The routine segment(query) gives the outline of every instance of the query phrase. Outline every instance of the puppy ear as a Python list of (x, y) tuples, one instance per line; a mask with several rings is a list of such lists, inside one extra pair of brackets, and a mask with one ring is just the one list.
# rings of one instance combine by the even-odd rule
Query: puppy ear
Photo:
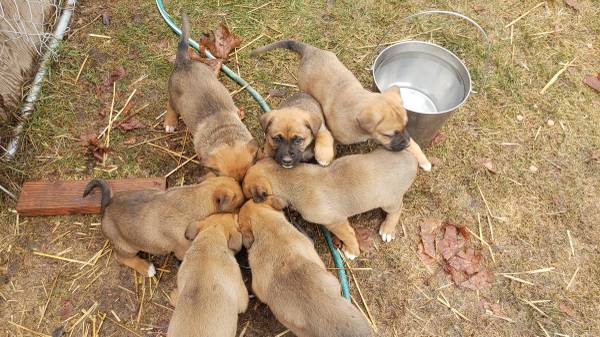
[(249, 249), (252, 245), (254, 241), (254, 239), (253, 235), (251, 231), (245, 231), (241, 234), (242, 236), (242, 240), (243, 246), (247, 249)]
[(267, 113), (264, 113), (260, 118), (260, 125), (266, 135), (267, 133), (271, 123), (272, 123), (273, 115), (272, 111)]
[(315, 136), (321, 127), (323, 122), (322, 123), (322, 119), (318, 116), (311, 114), (310, 114), (306, 121), (306, 125), (311, 131), (313, 135), (314, 136)]
[(199, 222), (194, 222), (190, 223), (186, 229), (185, 234), (185, 238), (188, 240), (192, 241), (195, 239), (199, 232), (201, 227), (202, 221), (197, 221)]
[(288, 206), (288, 203), (283, 199), (279, 197), (275, 196), (272, 196), (268, 198), (268, 204), (274, 209), (280, 211), (284, 209), (284, 208)]
[(254, 202), (263, 202), (268, 196), (272, 194), (271, 186), (268, 180), (261, 177), (256, 178), (247, 176), (243, 183), (243, 189), (244, 195), (248, 198), (252, 198)]
[(374, 131), (376, 127), (381, 121), (383, 117), (380, 112), (374, 111), (372, 109), (366, 108), (361, 111), (357, 119), (358, 123), (362, 129), (370, 133)]
[(392, 86), (382, 92), (383, 95), (387, 98), (394, 101), (399, 104), (402, 105), (403, 103), (400, 88), (396, 86)]
[(258, 142), (255, 140), (257, 139), (253, 139), (247, 143), (246, 146), (247, 151), (254, 157), (255, 157), (258, 151), (259, 147)]
[(233, 231), (230, 235), (229, 239), (228, 240), (228, 247), (236, 253), (240, 251), (242, 247), (243, 242), (243, 238), (241, 233), (237, 231)]
[(216, 207), (219, 212), (224, 212), (233, 211), (234, 206), (235, 193), (229, 189), (221, 188), (214, 191), (213, 197), (215, 201)]

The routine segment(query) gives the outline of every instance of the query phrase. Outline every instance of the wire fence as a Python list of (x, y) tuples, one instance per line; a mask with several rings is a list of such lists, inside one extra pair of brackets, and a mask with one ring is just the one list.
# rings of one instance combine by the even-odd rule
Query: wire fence
[(23, 91), (22, 86), (28, 82), (37, 68), (36, 63), (48, 48), (48, 43), (52, 35), (54, 26), (58, 20), (62, 6), (65, 0), (0, 0), (0, 121), (7, 118), (9, 114), (14, 113), (15, 107), (19, 104)]

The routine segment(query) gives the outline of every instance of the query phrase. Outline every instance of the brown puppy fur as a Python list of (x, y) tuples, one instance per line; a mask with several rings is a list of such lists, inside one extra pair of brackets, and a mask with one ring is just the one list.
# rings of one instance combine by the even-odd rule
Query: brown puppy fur
[(235, 337), (237, 328), (238, 314), (245, 312), (248, 304), (248, 293), (234, 254), (242, 248), (242, 239), (237, 221), (237, 215), (231, 214), (214, 214), (195, 224), (189, 232), (194, 232), (195, 239), (186, 253), (177, 275), (177, 287), (171, 294), (171, 302), (176, 308), (169, 325), (167, 336), (172, 337)]
[(94, 187), (100, 187), (102, 191), (102, 200), (103, 214), (101, 228), (106, 238), (111, 241), (115, 258), (121, 263), (134, 269), (143, 275), (150, 277), (155, 275), (155, 267), (149, 262), (136, 255), (140, 250), (155, 255), (162, 255), (174, 252), (178, 259), (182, 259), (191, 242), (185, 236), (186, 230), (189, 225), (211, 214), (218, 212), (232, 212), (237, 210), (245, 200), (239, 184), (231, 177), (213, 177), (207, 179), (200, 184), (171, 188), (166, 191), (156, 191), (152, 190), (115, 193), (112, 197), (109, 186), (103, 180), (92, 180), (86, 187), (84, 198)]
[(246, 171), (254, 162), (258, 147), (257, 143), (242, 122), (229, 92), (218, 80), (214, 72), (206, 64), (190, 60), (188, 53), (189, 24), (187, 16), (183, 13), (183, 34), (178, 47), (174, 69), (169, 80), (169, 101), (164, 123), (166, 132), (173, 132), (177, 124), (178, 116), (181, 116), (194, 138), (194, 147), (204, 166), (210, 169), (220, 176), (229, 176), (241, 181)]
[(408, 120), (406, 111), (403, 106), (399, 88), (394, 86), (381, 93), (375, 93), (365, 89), (358, 80), (339, 60), (334, 53), (316, 48), (307, 44), (293, 40), (282, 40), (254, 50), (252, 54), (257, 55), (276, 48), (285, 48), (296, 52), (301, 56), (298, 77), (298, 83), (300, 90), (311, 94), (321, 104), (327, 124), (335, 139), (343, 144), (353, 144), (372, 139), (382, 145), (389, 150), (396, 151), (406, 149), (415, 155), (421, 167), (428, 172), (431, 168), (431, 164), (421, 150), (418, 144), (411, 139), (405, 129)]
[(245, 203), (239, 212), (240, 227), (245, 245), (248, 250), (248, 258), (252, 273), (252, 288), (257, 297), (268, 306), (279, 321), (299, 337), (362, 337), (371, 336), (369, 324), (358, 310), (347, 300), (342, 297), (338, 280), (327, 270), (309, 239), (295, 229), (286, 219), (277, 200), (270, 196), (264, 203), (256, 203), (251, 200)]
[(328, 167), (306, 164), (300, 164), (292, 170), (283, 169), (269, 157), (260, 161), (248, 171), (243, 183), (244, 194), (259, 202), (269, 195), (277, 196), (290, 206), (298, 211), (305, 220), (325, 226), (344, 242), (343, 250), (347, 257), (352, 259), (359, 255), (359, 246), (353, 229), (348, 222), (348, 217), (380, 207), (388, 214), (381, 225), (379, 232), (383, 240), (387, 242), (394, 239), (397, 225), (400, 217), (404, 194), (411, 185), (416, 175), (417, 163), (414, 157), (406, 151), (392, 152), (379, 148), (370, 153), (345, 156), (336, 160)]
[(260, 119), (261, 125), (266, 136), (264, 151), (264, 156), (273, 157), (282, 167), (290, 168), (300, 162), (310, 161), (314, 156), (318, 163), (324, 166), (328, 165), (333, 161), (335, 154), (333, 137), (324, 123), (322, 111), (318, 102), (311, 95), (304, 93), (296, 93), (284, 101), (277, 109), (262, 115)]

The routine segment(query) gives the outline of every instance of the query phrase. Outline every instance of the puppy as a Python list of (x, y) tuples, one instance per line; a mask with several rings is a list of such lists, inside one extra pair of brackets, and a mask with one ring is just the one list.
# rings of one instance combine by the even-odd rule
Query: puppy
[(241, 182), (246, 171), (254, 162), (258, 147), (257, 143), (242, 122), (229, 92), (218, 80), (214, 72), (206, 64), (191, 60), (188, 54), (189, 22), (186, 15), (182, 14), (183, 19), (182, 34), (178, 47), (174, 69), (171, 74), (169, 81), (169, 100), (164, 123), (166, 132), (173, 132), (177, 124), (178, 116), (181, 116), (193, 136), (195, 149), (203, 165), (219, 176), (230, 176)]
[(139, 257), (137, 253), (141, 251), (156, 255), (162, 255), (174, 252), (177, 258), (182, 260), (190, 244), (185, 235), (187, 227), (194, 222), (202, 219), (216, 212), (232, 212), (238, 209), (245, 200), (239, 184), (232, 177), (212, 177), (196, 185), (171, 188), (166, 191), (148, 191), (118, 192), (113, 195), (107, 183), (102, 180), (94, 179), (86, 186), (83, 196), (87, 196), (96, 186), (102, 190), (102, 219), (101, 228), (105, 237), (112, 242), (114, 255), (119, 262), (134, 269), (143, 275), (150, 277), (155, 275), (155, 267), (150, 262)]
[(384, 242), (388, 242), (395, 238), (396, 226), (400, 217), (404, 194), (412, 184), (417, 172), (417, 163), (414, 157), (406, 151), (394, 152), (379, 148), (370, 153), (345, 156), (336, 160), (328, 167), (306, 164), (300, 164), (292, 170), (282, 169), (272, 158), (265, 158), (249, 169), (243, 183), (243, 193), (257, 201), (262, 201), (266, 196), (273, 195), (282, 199), (284, 203), (298, 211), (305, 220), (325, 226), (344, 243), (343, 251), (348, 258), (352, 259), (359, 255), (359, 245), (353, 229), (348, 222), (348, 217), (380, 207), (388, 214), (378, 230)]
[(240, 250), (242, 245), (242, 237), (238, 229), (237, 215), (231, 214), (214, 214), (190, 227), (187, 234), (190, 238), (195, 237), (183, 260), (177, 274), (177, 287), (171, 294), (171, 302), (176, 308), (170, 322), (167, 337), (235, 337), (237, 328), (238, 314), (245, 312), (248, 304), (248, 293), (234, 254)]
[(299, 337), (362, 337), (371, 336), (369, 324), (357, 309), (347, 300), (342, 297), (338, 279), (328, 272), (309, 239), (295, 229), (286, 219), (281, 209), (281, 205), (274, 197), (268, 197), (266, 202), (258, 204), (251, 200), (245, 203), (240, 210), (239, 217), (244, 245), (248, 250), (248, 259), (252, 273), (252, 288), (257, 297), (268, 306), (279, 321)]
[(290, 168), (301, 162), (310, 161), (314, 156), (319, 164), (323, 166), (329, 165), (334, 157), (334, 139), (324, 123), (321, 107), (318, 102), (311, 96), (305, 93), (296, 93), (284, 101), (277, 109), (262, 115), (260, 119), (260, 123), (266, 136), (264, 155), (272, 157), (284, 168)]
[(405, 128), (408, 120), (406, 111), (403, 106), (399, 88), (395, 86), (389, 88), (382, 93), (375, 93), (365, 89), (358, 80), (339, 60), (334, 53), (319, 49), (299, 41), (291, 40), (281, 40), (254, 50), (251, 55), (257, 55), (276, 48), (285, 48), (300, 54), (300, 67), (298, 75), (298, 83), (300, 90), (308, 93), (317, 99), (323, 110), (327, 125), (336, 140), (343, 144), (353, 144), (372, 139), (389, 150), (396, 151), (407, 149), (416, 157), (421, 168), (427, 171), (431, 171), (431, 164), (423, 153), (418, 144), (411, 139)]

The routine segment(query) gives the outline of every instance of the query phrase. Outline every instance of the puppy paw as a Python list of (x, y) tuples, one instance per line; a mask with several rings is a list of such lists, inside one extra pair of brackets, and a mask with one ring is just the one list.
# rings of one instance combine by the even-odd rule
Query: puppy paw
[(345, 256), (348, 260), (354, 260), (357, 256), (344, 249), (343, 252)]
[(150, 278), (155, 276), (156, 274), (156, 269), (154, 265), (152, 264), (150, 264), (148, 268), (147, 274)]
[(322, 166), (328, 166), (333, 160), (335, 156), (335, 154), (332, 148), (318, 147), (320, 148), (315, 148), (315, 158), (318, 163)]
[(432, 170), (432, 166), (431, 162), (427, 162), (429, 161), (419, 164), (419, 165), (424, 171), (429, 172)]
[(385, 226), (382, 226), (379, 231), (379, 233), (381, 237), (383, 242), (390, 242), (395, 239), (395, 232), (387, 231), (382, 228)]
[(165, 125), (165, 132), (168, 133), (173, 133), (175, 130), (175, 126), (167, 125)]

